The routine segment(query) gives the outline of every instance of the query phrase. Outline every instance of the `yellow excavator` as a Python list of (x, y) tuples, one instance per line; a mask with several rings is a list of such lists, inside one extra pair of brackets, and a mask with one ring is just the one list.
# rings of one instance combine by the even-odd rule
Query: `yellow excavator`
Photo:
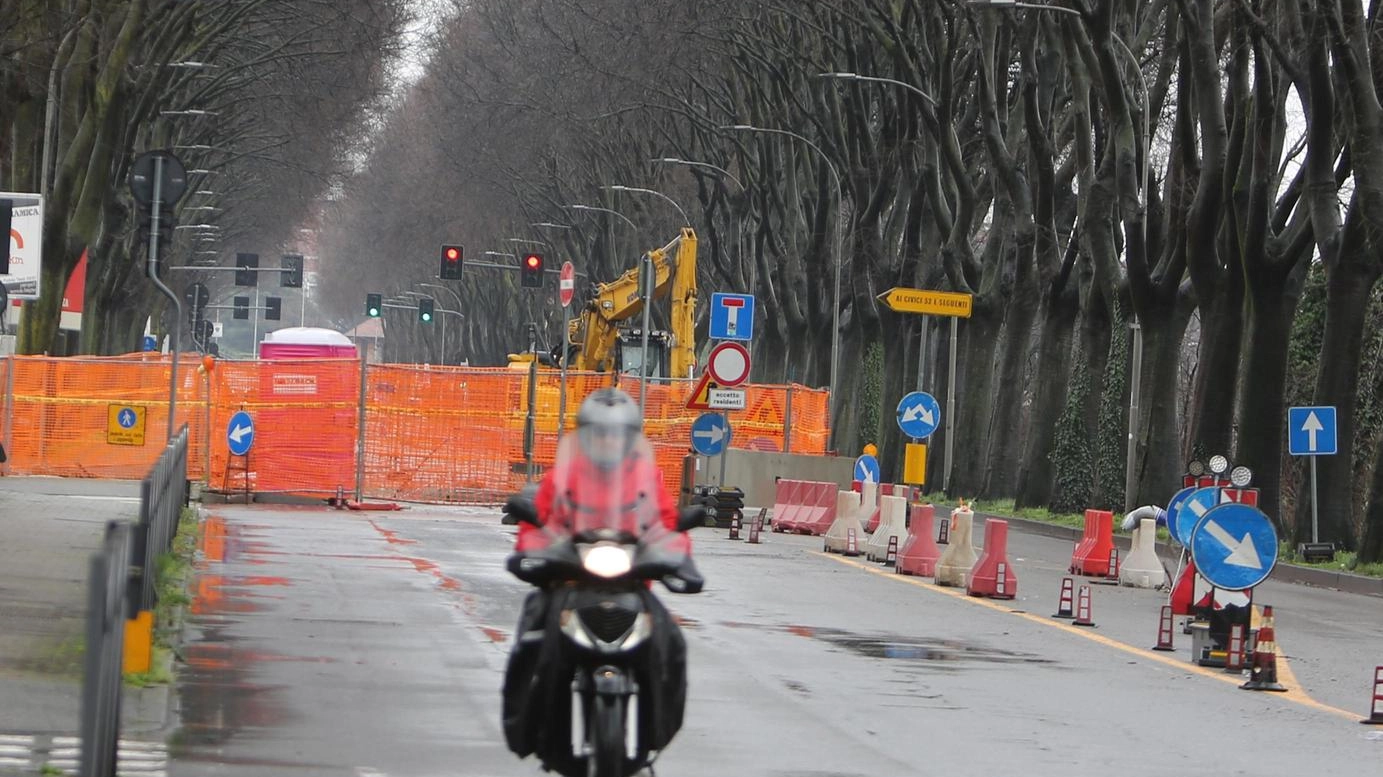
[[(696, 353), (693, 332), (697, 289), (696, 260), (697, 238), (693, 228), (683, 227), (678, 237), (665, 246), (648, 252), (655, 278), (651, 301), (671, 297), (670, 330), (649, 331), (649, 365), (641, 364), (643, 332), (635, 325), (643, 310), (640, 267), (631, 268), (613, 281), (598, 285), (595, 294), (569, 323), (564, 345), (551, 354), (537, 353), (540, 368), (559, 368), (565, 356), (569, 370), (620, 373), (651, 378), (694, 378)], [(517, 369), (528, 369), (535, 356), (532, 352), (508, 354), (509, 367)]]

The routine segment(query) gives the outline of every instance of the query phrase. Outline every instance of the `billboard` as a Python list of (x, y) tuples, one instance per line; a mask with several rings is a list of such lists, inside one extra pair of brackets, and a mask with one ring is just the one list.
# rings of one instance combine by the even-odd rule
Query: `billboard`
[(12, 201), (12, 222), (8, 238), (10, 242), (10, 274), (0, 276), (0, 280), (7, 288), (10, 299), (35, 300), (39, 297), (42, 260), (43, 211), (41, 195), (36, 194), (0, 192), (0, 198)]

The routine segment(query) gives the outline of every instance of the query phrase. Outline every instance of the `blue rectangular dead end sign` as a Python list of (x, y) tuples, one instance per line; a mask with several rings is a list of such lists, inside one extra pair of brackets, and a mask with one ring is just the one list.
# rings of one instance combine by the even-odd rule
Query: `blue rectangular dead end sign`
[(752, 340), (755, 314), (755, 299), (753, 295), (724, 293), (713, 293), (711, 300), (710, 338), (714, 340)]

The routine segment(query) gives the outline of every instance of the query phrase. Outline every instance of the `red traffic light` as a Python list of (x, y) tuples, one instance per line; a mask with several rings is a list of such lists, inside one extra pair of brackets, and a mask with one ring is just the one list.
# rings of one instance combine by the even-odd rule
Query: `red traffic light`
[(535, 254), (530, 254), (525, 259), (526, 264), (529, 269), (536, 269), (540, 267), (542, 262), (541, 258)]
[(448, 246), (445, 250), (445, 258), (449, 261), (456, 261), (460, 259), (461, 254), (460, 249), (454, 246)]

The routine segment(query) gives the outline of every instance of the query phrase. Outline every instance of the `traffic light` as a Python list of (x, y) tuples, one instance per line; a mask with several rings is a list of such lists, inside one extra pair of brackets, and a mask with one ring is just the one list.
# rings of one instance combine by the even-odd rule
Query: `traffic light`
[(541, 288), (543, 284), (543, 257), (538, 254), (528, 254), (523, 257), (521, 265), (521, 286), (528, 288)]
[(201, 283), (193, 283), (184, 291), (184, 301), (189, 305), (189, 318), (193, 322), (203, 319), (204, 311), (209, 301), (210, 296), (207, 287)]
[(251, 253), (237, 253), (236, 259), (235, 286), (257, 287), (257, 279), (259, 263), (259, 255)]
[(271, 321), (277, 321), (281, 319), (282, 300), (278, 297), (265, 297), (265, 319)]
[(282, 256), (281, 265), (281, 287), (288, 288), (303, 288), (303, 275), (304, 259), (302, 255), (291, 254)]
[(418, 309), (419, 321), (423, 323), (429, 323), (433, 320), (434, 308), (434, 299), (430, 297), (421, 297), (418, 301)]
[(367, 293), (366, 310), (368, 316), (373, 317), (380, 317), (382, 312), (382, 295), (378, 293)]
[(442, 245), (441, 250), (439, 278), (445, 280), (458, 280), (462, 279), (463, 261), (463, 247), (459, 245)]
[(249, 316), (249, 309), (250, 301), (249, 297), (243, 296), (236, 296), (233, 300), (233, 318), (239, 320), (248, 320)]

